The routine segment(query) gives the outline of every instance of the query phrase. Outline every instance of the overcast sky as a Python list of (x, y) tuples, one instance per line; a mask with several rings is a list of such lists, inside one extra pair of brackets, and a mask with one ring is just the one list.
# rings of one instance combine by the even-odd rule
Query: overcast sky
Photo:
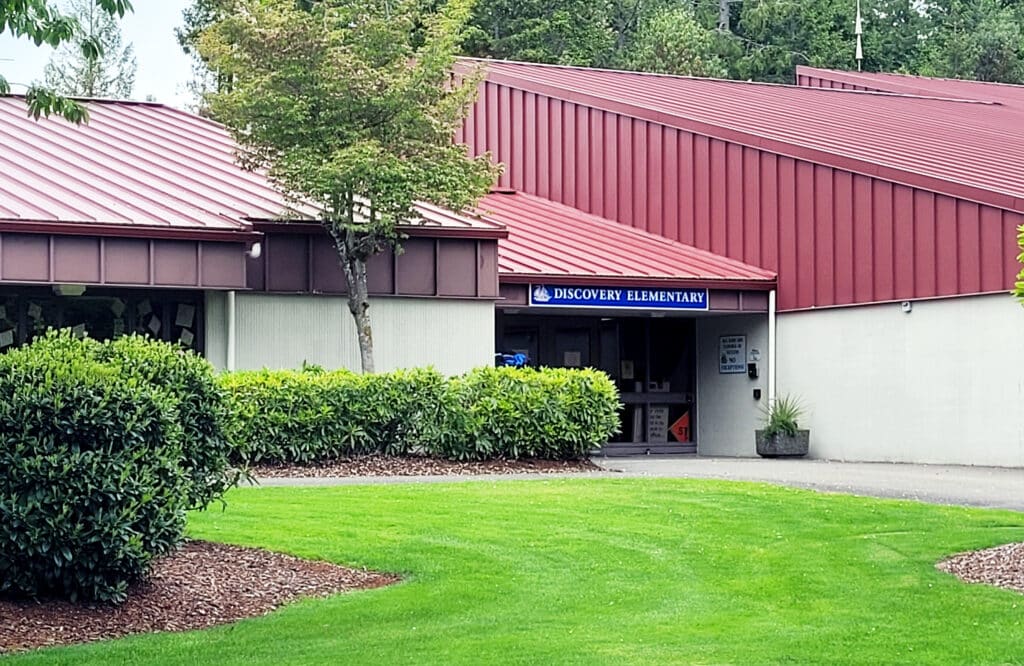
[[(181, 13), (191, 0), (133, 0), (134, 11), (122, 20), (122, 42), (134, 44), (138, 67), (133, 98), (140, 100), (151, 94), (160, 102), (184, 108), (193, 101), (187, 87), (192, 75), (190, 58), (181, 51), (174, 37), (174, 28), (182, 24)], [(6, 33), (0, 36), (0, 71), (12, 84), (13, 91), (22, 92), (25, 84), (43, 80), (43, 70), (53, 50), (47, 46), (37, 47), (28, 39), (15, 40)]]

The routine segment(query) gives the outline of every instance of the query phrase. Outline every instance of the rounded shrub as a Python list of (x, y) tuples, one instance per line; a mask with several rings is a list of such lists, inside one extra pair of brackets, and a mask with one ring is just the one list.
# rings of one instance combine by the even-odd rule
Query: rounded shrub
[[(170, 390), (129, 369), (131, 365), (121, 356), (145, 353), (128, 345), (117, 351), (90, 339), (78, 340), (66, 331), (49, 334), (29, 345), (0, 356), (0, 593), (21, 596), (54, 596), (114, 602), (123, 601), (129, 584), (144, 573), (153, 557), (169, 552), (181, 541), (191, 494), (190, 475), (183, 466), (183, 429), (177, 403)], [(163, 343), (145, 342), (145, 348)]]
[(194, 352), (135, 335), (123, 337), (98, 347), (101, 361), (118, 367), (123, 376), (134, 377), (161, 390), (174, 402), (182, 431), (181, 465), (188, 479), (187, 502), (190, 509), (201, 509), (220, 497), (237, 482), (239, 474), (232, 466), (230, 442), (226, 436), (227, 406), (224, 394), (211, 363)]

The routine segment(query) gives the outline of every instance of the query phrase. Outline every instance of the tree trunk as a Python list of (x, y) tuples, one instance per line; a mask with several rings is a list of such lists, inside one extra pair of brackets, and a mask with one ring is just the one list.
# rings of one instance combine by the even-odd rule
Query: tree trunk
[(361, 260), (352, 249), (354, 237), (350, 233), (341, 238), (335, 236), (335, 242), (348, 286), (348, 306), (355, 323), (360, 354), (362, 372), (368, 374), (375, 372), (372, 330), (369, 312), (368, 287), (365, 261)]
[(719, 0), (719, 7), (718, 30), (724, 32), (730, 32), (730, 0)]
[(365, 261), (353, 259), (349, 261), (352, 267), (351, 271), (355, 276), (354, 282), (350, 282), (348, 301), (350, 310), (355, 320), (360, 351), (361, 365), (362, 372), (368, 374), (375, 372), (372, 330), (369, 312), (368, 290), (366, 268)]

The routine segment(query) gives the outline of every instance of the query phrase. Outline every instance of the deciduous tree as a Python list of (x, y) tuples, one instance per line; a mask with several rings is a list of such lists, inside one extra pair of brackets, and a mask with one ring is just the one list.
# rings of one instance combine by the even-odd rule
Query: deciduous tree
[[(55, 48), (66, 42), (74, 40), (81, 33), (81, 27), (73, 17), (61, 13), (50, 0), (0, 0), (0, 34), (8, 32), (16, 38), (28, 38), (38, 46), (45, 43)], [(79, 122), (88, 118), (84, 106), (43, 86), (32, 85), (27, 90), (26, 97), (29, 113), (35, 117), (57, 113), (69, 120)], [(94, 0), (97, 7), (109, 14), (121, 17), (132, 8), (130, 0)], [(102, 46), (94, 39), (83, 39), (79, 45), (85, 57), (98, 58), (102, 52)], [(11, 86), (4, 77), (0, 76), (0, 94), (8, 94)]]
[(211, 68), (231, 82), (207, 96), (212, 115), (229, 126), (240, 146), (242, 164), (266, 171), (272, 182), (290, 199), (316, 204), (322, 211), (321, 221), (334, 243), (348, 283), (348, 306), (356, 324), (363, 371), (374, 371), (372, 333), (367, 286), (367, 259), (400, 243), (398, 224), (414, 219), (414, 202), (425, 201), (460, 211), (473, 204), (493, 183), (498, 172), (487, 156), (469, 158), (466, 147), (451, 141), (479, 86), (476, 77), (452, 78), (459, 37), (471, 12), (470, 0), (447, 0), (430, 12), (414, 0), (236, 0), (230, 13), (203, 31), (198, 40), (198, 52)]

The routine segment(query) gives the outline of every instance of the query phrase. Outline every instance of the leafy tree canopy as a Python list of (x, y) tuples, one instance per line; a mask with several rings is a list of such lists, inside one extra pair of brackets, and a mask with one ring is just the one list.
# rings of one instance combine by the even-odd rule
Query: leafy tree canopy
[(293, 0), (235, 0), (226, 16), (201, 32), (196, 44), (201, 58), (228, 83), (206, 97), (211, 114), (234, 131), (245, 166), (266, 170), (272, 182), (290, 198), (316, 203), (324, 212), (322, 221), (333, 239), (349, 284), (349, 307), (356, 321), (364, 371), (373, 371), (372, 342), (366, 281), (366, 260), (398, 243), (397, 224), (414, 218), (414, 201), (427, 201), (459, 212), (472, 204), (490, 188), (497, 173), (488, 156), (469, 158), (467, 148), (451, 141), (475, 95), (478, 82), (473, 74), (453, 82), (452, 73), (459, 39), (472, 6), (469, 0), (449, 0), (429, 11), (414, 0), (331, 0), (297, 3)]
[[(47, 44), (55, 48), (81, 35), (81, 26), (75, 18), (59, 11), (51, 0), (0, 0), (0, 34), (8, 32), (15, 37), (31, 39), (37, 46)], [(29, 112), (34, 117), (56, 113), (74, 122), (81, 122), (88, 117), (83, 106), (45, 87), (32, 85), (25, 94)], [(109, 15), (121, 17), (133, 8), (130, 0), (95, 0), (96, 6)], [(102, 44), (94, 37), (85, 37), (79, 42), (83, 57), (97, 59), (102, 53)], [(0, 75), (0, 94), (8, 94), (10, 90), (9, 82)]]
[(634, 39), (628, 50), (624, 53), (623, 64), (627, 69), (672, 74), (723, 78), (728, 76), (728, 68), (719, 53), (714, 34), (699, 24), (691, 11), (683, 7), (665, 7), (641, 20)]

